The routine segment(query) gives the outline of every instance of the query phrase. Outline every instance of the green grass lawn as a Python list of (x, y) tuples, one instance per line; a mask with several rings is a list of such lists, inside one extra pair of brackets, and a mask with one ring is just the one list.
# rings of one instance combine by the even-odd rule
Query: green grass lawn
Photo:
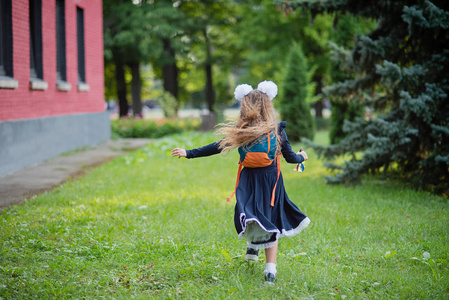
[[(278, 283), (275, 288), (263, 284), (264, 261), (248, 263), (244, 261), (246, 242), (238, 239), (233, 224), (234, 201), (224, 201), (233, 192), (237, 170), (237, 153), (193, 160), (170, 158), (169, 153), (174, 146), (191, 148), (213, 141), (214, 136), (190, 133), (160, 140), (138, 151), (132, 152), (94, 169), (85, 176), (2, 212), (0, 216), (0, 297), (7, 299), (60, 299), (69, 298), (92, 299), (148, 299), (153, 298), (228, 299), (449, 299), (449, 199), (406, 189), (392, 182), (371, 179), (356, 187), (328, 186), (323, 178), (326, 170), (310, 150), (305, 173), (297, 173), (284, 161), (282, 167), (285, 185), (289, 196), (311, 220), (311, 225), (296, 237), (280, 239), (278, 259)], [(320, 133), (316, 138), (324, 143), (328, 137)]]

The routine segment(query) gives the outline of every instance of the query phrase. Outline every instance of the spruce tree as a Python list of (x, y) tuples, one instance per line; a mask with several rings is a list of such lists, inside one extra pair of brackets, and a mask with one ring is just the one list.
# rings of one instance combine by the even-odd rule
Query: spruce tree
[(448, 101), (449, 81), (449, 2), (442, 0), (429, 1), (419, 0), (343, 0), (339, 1), (325, 0), (317, 1), (299, 0), (288, 4), (293, 8), (303, 7), (311, 10), (313, 14), (324, 12), (342, 13), (347, 12), (367, 18), (378, 20), (378, 27), (367, 35), (358, 36), (351, 51), (336, 51), (348, 71), (357, 75), (327, 87), (326, 92), (333, 97), (361, 103), (376, 110), (376, 117), (368, 120), (359, 118), (352, 122), (346, 122), (344, 128), (347, 136), (338, 143), (327, 147), (316, 147), (319, 153), (330, 159), (340, 155), (349, 154), (351, 158), (343, 165), (327, 164), (331, 169), (340, 170), (336, 175), (327, 177), (330, 183), (346, 183), (359, 181), (364, 173), (383, 171), (387, 175), (392, 175), (407, 181), (410, 185), (431, 190), (437, 193), (449, 193), (449, 105)]
[(286, 67), (287, 69), (285, 78), (282, 84), (283, 89), (280, 104), (280, 112), (282, 120), (287, 121), (288, 125), (286, 129), (286, 133), (291, 141), (299, 141), (304, 137), (309, 139), (313, 139), (314, 133), (314, 121), (310, 111), (310, 105), (307, 101), (308, 95), (308, 87), (309, 83), (308, 76), (307, 62), (301, 46), (295, 42), (291, 48), (287, 57)]

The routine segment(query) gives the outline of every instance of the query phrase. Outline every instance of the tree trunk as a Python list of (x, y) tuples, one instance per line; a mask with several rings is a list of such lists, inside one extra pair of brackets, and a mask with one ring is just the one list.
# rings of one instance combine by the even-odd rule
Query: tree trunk
[(324, 107), (323, 102), (321, 99), (313, 104), (315, 111), (315, 117), (318, 118), (323, 118), (323, 109)]
[(170, 62), (163, 65), (162, 69), (164, 85), (164, 90), (170, 92), (178, 100), (178, 69), (176, 65), (175, 52), (172, 47), (169, 39), (164, 39), (163, 44), (165, 55), (167, 55)]
[[(323, 101), (322, 99), (313, 104), (315, 111), (315, 117), (318, 118), (323, 118), (323, 110), (324, 106)], [(316, 86), (315, 95), (322, 93), (322, 76), (320, 75), (313, 77), (313, 81), (315, 81), (317, 85)]]
[(213, 86), (212, 71), (212, 67), (211, 50), (209, 38), (208, 38), (206, 29), (207, 28), (203, 29), (203, 35), (205, 39), (206, 43), (206, 56), (205, 67), (206, 79), (205, 94), (208, 105), (208, 108), (210, 112), (214, 112), (214, 106), (215, 98)]
[(131, 88), (132, 99), (133, 115), (136, 116), (142, 116), (142, 111), (141, 90), (141, 81), (139, 67), (139, 62), (134, 62), (129, 64), (129, 66), (131, 70), (132, 77)]
[(122, 117), (127, 115), (128, 113), (127, 89), (125, 78), (125, 73), (124, 66), (123, 62), (119, 59), (115, 59), (114, 61), (115, 65), (115, 74), (118, 103), (119, 105), (119, 116)]

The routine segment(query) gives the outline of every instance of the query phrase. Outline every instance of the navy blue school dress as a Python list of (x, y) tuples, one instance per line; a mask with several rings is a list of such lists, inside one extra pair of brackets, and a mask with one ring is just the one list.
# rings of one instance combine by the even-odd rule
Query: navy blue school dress
[[(281, 173), (278, 180), (276, 160), (268, 167), (254, 168), (244, 167), (241, 172), (238, 185), (235, 193), (237, 201), (235, 207), (234, 222), (239, 238), (245, 238), (249, 247), (253, 249), (261, 249), (273, 247), (278, 239), (282, 237), (296, 235), (309, 225), (310, 220), (289, 198), (285, 190)], [(296, 154), (292, 149), (285, 132), (286, 121), (278, 123), (278, 130), (282, 141), (281, 152), (285, 160), (289, 163), (299, 163), (304, 161), (302, 155)], [(193, 158), (213, 155), (221, 152), (217, 143), (213, 143), (203, 147), (186, 151), (187, 153), (187, 158)], [(276, 185), (274, 206), (271, 205), (272, 192)]]

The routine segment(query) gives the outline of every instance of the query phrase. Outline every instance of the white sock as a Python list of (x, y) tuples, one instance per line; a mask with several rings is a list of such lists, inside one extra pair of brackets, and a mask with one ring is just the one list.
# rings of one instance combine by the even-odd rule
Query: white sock
[(274, 274), (275, 276), (277, 272), (276, 268), (276, 264), (272, 263), (266, 263), (266, 267), (264, 271), (265, 274), (270, 273)]

